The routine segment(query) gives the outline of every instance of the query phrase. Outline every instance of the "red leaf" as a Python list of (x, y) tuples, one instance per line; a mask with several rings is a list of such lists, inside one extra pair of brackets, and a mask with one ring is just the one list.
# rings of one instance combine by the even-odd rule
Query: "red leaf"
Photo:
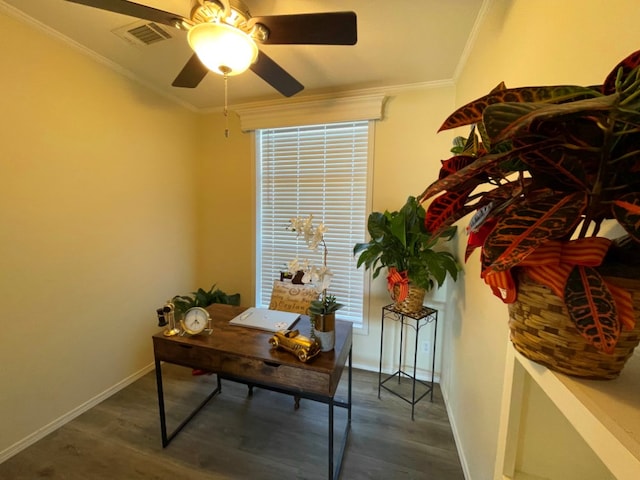
[(485, 265), (495, 271), (506, 270), (515, 266), (542, 244), (548, 240), (563, 238), (573, 230), (587, 204), (587, 198), (584, 193), (578, 192), (571, 194), (542, 191), (537, 195), (529, 191), (527, 199), (509, 206), (501, 216), (496, 226), (486, 240), (483, 251), (486, 261)]
[(475, 189), (475, 184), (472, 188), (459, 192), (446, 192), (434, 199), (428, 207), (426, 213), (424, 224), (426, 230), (436, 236), (440, 230), (449, 226), (462, 217), (474, 210), (474, 207), (465, 207), (465, 203), (468, 198), (470, 193)]
[(593, 267), (576, 266), (569, 276), (565, 289), (565, 302), (569, 315), (580, 333), (587, 341), (599, 350), (609, 354), (613, 353), (619, 337), (621, 329), (614, 298), (599, 273)]
[[(531, 150), (538, 149), (558, 142), (554, 139), (542, 142), (536, 145), (529, 145), (504, 152), (493, 154), (487, 154), (475, 159), (472, 163), (449, 175), (432, 183), (418, 198), (418, 202), (421, 203), (430, 198), (443, 191), (451, 191), (462, 188), (469, 188), (474, 181), (476, 185), (487, 182), (484, 175), (496, 167), (500, 163), (513, 158), (517, 158)], [(503, 172), (504, 175), (510, 172)]]
[(619, 200), (614, 201), (612, 209), (616, 219), (631, 236), (638, 242), (640, 242), (640, 193), (632, 193), (621, 196)]
[(475, 157), (467, 155), (457, 155), (441, 162), (442, 164), (439, 175), (439, 179), (442, 179), (458, 171), (467, 166), (475, 161)]
[(467, 245), (465, 252), (465, 263), (470, 256), (477, 247), (481, 247), (484, 243), (487, 237), (494, 227), (496, 223), (495, 219), (490, 219), (492, 220), (487, 221), (479, 228), (477, 232), (470, 232), (469, 235)]
[(490, 105), (497, 103), (514, 102), (536, 102), (561, 103), (594, 96), (596, 91), (588, 87), (565, 85), (557, 86), (524, 87), (509, 89), (497, 89), (501, 86), (496, 87), (492, 92), (461, 107), (451, 114), (445, 121), (438, 131), (449, 129), (480, 122), (485, 108)]

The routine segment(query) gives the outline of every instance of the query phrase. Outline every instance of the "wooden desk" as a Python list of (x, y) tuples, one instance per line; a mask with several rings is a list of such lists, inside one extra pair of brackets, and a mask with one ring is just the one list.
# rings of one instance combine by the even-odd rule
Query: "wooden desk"
[[(180, 336), (167, 337), (161, 332), (153, 336), (154, 353), (163, 448), (167, 446), (186, 424), (217, 394), (221, 392), (221, 379), (239, 382), (328, 404), (328, 479), (338, 478), (351, 421), (352, 349), (352, 326), (350, 322), (336, 321), (336, 339), (334, 351), (321, 353), (308, 363), (303, 363), (287, 352), (272, 349), (268, 341), (272, 333), (250, 328), (228, 325), (229, 321), (247, 308), (216, 304), (206, 308), (212, 316), (212, 335)], [(162, 377), (162, 361), (217, 373), (217, 386), (172, 433), (167, 434)], [(334, 406), (347, 408), (347, 422), (334, 469)], [(348, 397), (346, 402), (336, 401), (334, 396), (348, 358)], [(305, 336), (311, 330), (308, 317), (302, 316), (295, 326)]]

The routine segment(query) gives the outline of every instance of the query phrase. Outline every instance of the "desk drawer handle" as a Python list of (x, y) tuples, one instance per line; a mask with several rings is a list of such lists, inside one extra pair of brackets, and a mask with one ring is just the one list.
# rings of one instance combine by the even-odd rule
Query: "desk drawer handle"
[(264, 361), (263, 362), (264, 364), (271, 367), (277, 368), (281, 365), (280, 364), (272, 362)]
[(192, 346), (191, 345), (187, 345), (181, 344), (179, 345), (181, 348), (188, 349), (192, 349)]

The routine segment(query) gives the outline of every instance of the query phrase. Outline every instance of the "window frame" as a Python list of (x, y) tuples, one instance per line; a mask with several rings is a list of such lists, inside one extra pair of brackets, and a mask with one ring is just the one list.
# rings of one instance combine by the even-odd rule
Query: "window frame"
[[(262, 174), (263, 170), (262, 159), (262, 130), (276, 130), (269, 128), (256, 130), (254, 135), (255, 175), (256, 186), (255, 245), (256, 268), (255, 273), (256, 286), (255, 291), (255, 302), (258, 307), (268, 305), (269, 301), (265, 291), (271, 287), (263, 284), (262, 271), (262, 201), (263, 191)], [(366, 241), (366, 224), (369, 212), (371, 212), (373, 167), (373, 150), (375, 134), (375, 121), (371, 120), (358, 121), (336, 122), (342, 124), (365, 124), (366, 132), (366, 147), (364, 200), (362, 214), (363, 222), (361, 236), (357, 241)], [(357, 275), (361, 275), (362, 290), (360, 294), (360, 300), (361, 322), (353, 321), (354, 331), (363, 334), (368, 334), (369, 300), (367, 293), (370, 287), (370, 276), (362, 268), (357, 270)], [(296, 243), (295, 250), (297, 250), (300, 258), (311, 258), (315, 252), (308, 251), (302, 239), (296, 239), (294, 233), (288, 232), (291, 237), (291, 241)], [(305, 129), (335, 125), (331, 121), (312, 125), (302, 125), (290, 127), (279, 127), (293, 129)], [(298, 216), (306, 216), (310, 212), (298, 211)], [(331, 269), (331, 247), (329, 243), (329, 266)], [(314, 225), (324, 219), (314, 217)], [(296, 252), (292, 250), (291, 259), (295, 258)], [(303, 257), (299, 252), (309, 253)], [(353, 267), (355, 272), (355, 258), (353, 258)], [(340, 310), (336, 316), (340, 319)], [(349, 251), (354, 247), (350, 244)], [(328, 291), (331, 293), (331, 286)]]

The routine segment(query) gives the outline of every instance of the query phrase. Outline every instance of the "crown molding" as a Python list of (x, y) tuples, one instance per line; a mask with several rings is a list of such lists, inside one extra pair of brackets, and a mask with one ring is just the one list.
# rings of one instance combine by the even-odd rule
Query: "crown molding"
[(192, 111), (197, 113), (198, 109), (192, 105), (166, 93), (153, 85), (141, 79), (135, 74), (112, 61), (68, 37), (56, 30), (31, 17), (14, 7), (0, 0), (0, 13), (5, 13), (9, 16), (43, 33), (68, 46), (83, 55), (138, 84), (145, 88), (153, 91), (164, 98)]
[(464, 69), (475, 44), (480, 30), (485, 21), (492, 6), (493, 6), (494, 0), (483, 0), (477, 16), (464, 48), (454, 72), (452, 81), (456, 85)]
[[(440, 81), (426, 82), (402, 85), (396, 85), (304, 96), (293, 99), (282, 99), (233, 105), (229, 108), (240, 116), (242, 131), (249, 131), (261, 128), (276, 128), (297, 125), (328, 123), (363, 120), (378, 120), (384, 118), (384, 106), (388, 98), (404, 93), (429, 89), (453, 87), (453, 80), (442, 80)], [(222, 110), (215, 108), (202, 113), (218, 112)]]

